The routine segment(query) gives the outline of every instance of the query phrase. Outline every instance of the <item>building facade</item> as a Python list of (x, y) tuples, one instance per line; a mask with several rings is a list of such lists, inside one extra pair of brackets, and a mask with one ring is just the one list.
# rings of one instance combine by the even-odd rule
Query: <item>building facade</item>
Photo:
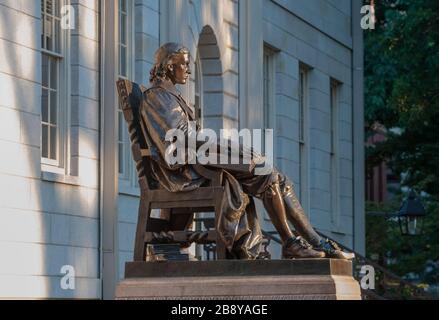
[[(216, 129), (274, 128), (274, 164), (294, 182), (302, 203), (314, 227), (359, 252), (364, 252), (364, 193), (362, 41), (360, 1), (340, 0), (289, 1), (279, 0), (0, 0), (0, 255), (0, 298), (112, 298), (116, 282), (123, 277), (124, 262), (132, 259), (135, 228), (140, 194), (130, 153), (128, 134), (117, 102), (115, 80), (125, 78), (147, 86), (156, 48), (167, 41), (180, 42), (189, 48), (193, 55), (191, 80), (188, 86), (180, 88), (184, 97), (200, 111), (203, 127)], [(265, 230), (274, 231), (259, 203), (260, 219)], [(273, 257), (279, 257), (279, 247), (272, 246)]]

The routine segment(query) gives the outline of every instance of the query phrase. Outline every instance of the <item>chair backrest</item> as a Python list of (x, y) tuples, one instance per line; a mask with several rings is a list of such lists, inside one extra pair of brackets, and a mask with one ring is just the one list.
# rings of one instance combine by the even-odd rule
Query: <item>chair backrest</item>
[(123, 112), (124, 118), (127, 123), (131, 146), (132, 155), (135, 162), (139, 180), (139, 184), (142, 190), (146, 190), (151, 188), (151, 178), (149, 162), (151, 154), (150, 149), (151, 145), (147, 133), (140, 120), (140, 110), (143, 98), (143, 93), (147, 90), (146, 88), (128, 80), (121, 79), (117, 81), (117, 87), (120, 106)]

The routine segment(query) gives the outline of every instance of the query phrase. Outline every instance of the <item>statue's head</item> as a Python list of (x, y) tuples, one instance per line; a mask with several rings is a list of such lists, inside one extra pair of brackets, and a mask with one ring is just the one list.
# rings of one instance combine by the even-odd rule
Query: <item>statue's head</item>
[(176, 43), (166, 43), (157, 50), (155, 54), (155, 63), (150, 72), (150, 83), (157, 79), (169, 79), (175, 84), (186, 84), (188, 78), (191, 73), (189, 65), (190, 61), (190, 51), (185, 47)]

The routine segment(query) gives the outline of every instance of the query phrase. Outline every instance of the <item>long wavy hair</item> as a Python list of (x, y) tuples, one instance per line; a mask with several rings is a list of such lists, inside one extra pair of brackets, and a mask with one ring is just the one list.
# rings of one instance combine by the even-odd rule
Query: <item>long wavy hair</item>
[(174, 57), (179, 54), (190, 54), (189, 50), (185, 47), (177, 43), (170, 42), (163, 45), (156, 51), (155, 56), (155, 63), (153, 67), (150, 71), (150, 77), (149, 81), (152, 83), (156, 80), (162, 80), (167, 78), (167, 67), (170, 61)]

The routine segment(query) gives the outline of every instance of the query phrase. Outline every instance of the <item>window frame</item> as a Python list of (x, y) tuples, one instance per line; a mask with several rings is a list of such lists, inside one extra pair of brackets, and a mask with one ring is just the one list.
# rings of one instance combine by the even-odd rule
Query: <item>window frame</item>
[[(134, 0), (118, 0), (116, 6), (116, 15), (115, 19), (116, 23), (116, 54), (117, 68), (115, 68), (116, 78), (121, 78), (133, 81), (135, 72), (135, 38), (135, 10), (135, 4)], [(119, 102), (115, 108), (116, 114), (117, 138), (116, 144), (117, 156), (117, 168), (119, 184), (119, 193), (123, 193), (133, 195), (139, 195), (139, 185), (138, 185), (136, 168), (131, 156), (131, 145), (127, 125), (120, 107)], [(121, 16), (120, 5), (122, 1), (126, 2), (127, 9), (125, 13), (126, 15), (126, 23), (127, 27), (126, 34), (126, 75), (121, 75), (121, 37), (120, 28)], [(123, 168), (123, 172), (120, 172), (120, 158), (124, 160)], [(120, 145), (123, 144), (124, 148), (121, 156), (120, 151)], [(118, 103), (119, 99), (116, 95), (116, 100)], [(119, 133), (123, 135), (121, 140)]]
[[(59, 49), (59, 51), (51, 51), (46, 48), (44, 34), (45, 23), (44, 18), (47, 14), (45, 9), (48, 0), (41, 0), (41, 41), (40, 45), (41, 59), (41, 102), (42, 104), (43, 90), (48, 89), (43, 86), (43, 62), (44, 56), (48, 56), (48, 61), (54, 59), (58, 70), (56, 71), (57, 79), (56, 99), (57, 115), (56, 125), (57, 131), (56, 145), (57, 145), (56, 159), (50, 159), (50, 137), (47, 143), (48, 145), (48, 157), (43, 156), (44, 141), (43, 140), (43, 106), (41, 103), (41, 118), (40, 122), (41, 138), (41, 168), (42, 172), (49, 172), (64, 175), (68, 175), (70, 162), (69, 156), (70, 144), (70, 139), (68, 139), (70, 132), (69, 124), (70, 120), (69, 109), (70, 111), (70, 62), (70, 57), (69, 53), (70, 41), (69, 31), (61, 28), (61, 10), (62, 6), (71, 4), (68, 0), (53, 0), (53, 3), (58, 3), (56, 15), (58, 14), (57, 18), (59, 26), (58, 35), (59, 33), (59, 48), (51, 48), (54, 50)], [(54, 35), (56, 26), (54, 22), (51, 30)], [(50, 87), (50, 75), (48, 70), (47, 79)], [(50, 112), (50, 103), (48, 100), (48, 115)], [(56, 43), (56, 38), (52, 42)], [(51, 16), (53, 20), (53, 12)]]
[[(276, 108), (275, 104), (276, 86), (276, 57), (277, 51), (268, 45), (264, 43), (263, 52), (263, 63), (262, 72), (263, 90), (262, 113), (262, 129), (273, 129), (273, 161), (276, 161)], [(261, 153), (265, 156), (265, 131), (262, 131), (261, 138), (262, 138), (261, 145)], [(265, 210), (263, 217), (265, 221), (272, 221)]]
[[(263, 55), (263, 125), (263, 129), (273, 129), (273, 154), (276, 155), (276, 114), (275, 97), (276, 91), (275, 87), (276, 65), (276, 51), (269, 46), (265, 45)], [(265, 133), (263, 130), (261, 137), (262, 138), (261, 149), (262, 153), (265, 154)]]
[(308, 216), (310, 216), (309, 178), (310, 171), (309, 170), (310, 149), (309, 136), (309, 97), (310, 93), (309, 86), (309, 76), (311, 68), (304, 64), (299, 63), (298, 84), (298, 123), (299, 163), (299, 184), (298, 197), (301, 204)]
[(330, 180), (331, 196), (330, 194), (331, 203), (330, 208), (331, 212), (330, 213), (332, 228), (334, 232), (338, 232), (340, 227), (340, 192), (339, 169), (339, 121), (340, 99), (340, 92), (342, 83), (336, 80), (331, 78), (330, 81), (330, 154), (330, 166), (331, 164)]

